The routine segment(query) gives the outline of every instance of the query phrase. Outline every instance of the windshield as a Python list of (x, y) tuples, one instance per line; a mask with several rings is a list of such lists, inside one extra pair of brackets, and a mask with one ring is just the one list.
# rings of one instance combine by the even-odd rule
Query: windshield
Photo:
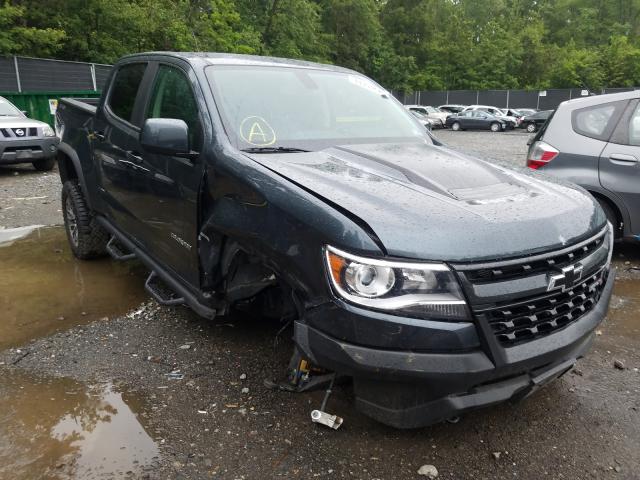
[(23, 117), (22, 113), (15, 107), (5, 99), (0, 97), (0, 116), (16, 116)]
[(320, 70), (285, 67), (241, 66), (212, 66), (205, 70), (211, 86), (227, 133), (234, 144), (241, 149), (260, 147), (293, 147), (309, 150), (326, 148), (330, 146), (349, 143), (380, 143), (402, 141), (424, 141), (429, 138), (405, 108), (387, 92), (370, 80), (360, 75)]

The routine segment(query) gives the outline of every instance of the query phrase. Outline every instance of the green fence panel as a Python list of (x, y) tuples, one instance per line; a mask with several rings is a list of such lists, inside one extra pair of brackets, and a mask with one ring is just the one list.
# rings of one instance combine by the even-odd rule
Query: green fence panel
[(55, 109), (60, 98), (66, 97), (85, 98), (95, 98), (100, 96), (100, 91), (77, 91), (75, 92), (32, 92), (14, 93), (16, 92), (4, 93), (0, 92), (0, 96), (5, 98), (21, 110), (26, 111), (28, 116), (31, 118), (43, 121), (54, 127), (54, 116), (52, 113)]

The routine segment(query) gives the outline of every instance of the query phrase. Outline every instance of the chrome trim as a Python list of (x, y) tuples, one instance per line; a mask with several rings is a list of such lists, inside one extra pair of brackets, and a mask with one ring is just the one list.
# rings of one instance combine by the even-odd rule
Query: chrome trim
[(565, 254), (577, 249), (598, 239), (607, 233), (608, 229), (608, 224), (600, 232), (589, 238), (580, 242), (558, 250), (554, 250), (539, 254), (520, 257), (508, 260), (500, 261), (476, 263), (450, 263), (454, 270), (459, 271), (468, 271), (505, 266), (517, 265), (523, 263), (529, 263), (547, 258)]
[(367, 257), (362, 257), (349, 253), (326, 244), (326, 250), (330, 251), (344, 258), (369, 265), (382, 266), (393, 268), (399, 268), (419, 270), (429, 269), (435, 271), (451, 271), (451, 269), (446, 265), (442, 263), (430, 263), (408, 262), (393, 260), (386, 260)]

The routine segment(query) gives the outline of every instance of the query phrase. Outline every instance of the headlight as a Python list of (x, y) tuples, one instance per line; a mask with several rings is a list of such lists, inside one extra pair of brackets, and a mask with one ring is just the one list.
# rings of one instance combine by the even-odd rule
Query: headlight
[(327, 245), (325, 252), (326, 266), (333, 289), (341, 297), (351, 303), (393, 314), (437, 320), (466, 321), (470, 319), (466, 303), (458, 282), (453, 273), (446, 265), (438, 263), (419, 263), (381, 260), (356, 256)]
[(46, 137), (53, 137), (56, 135), (54, 130), (48, 125), (45, 125), (43, 128), (43, 135)]

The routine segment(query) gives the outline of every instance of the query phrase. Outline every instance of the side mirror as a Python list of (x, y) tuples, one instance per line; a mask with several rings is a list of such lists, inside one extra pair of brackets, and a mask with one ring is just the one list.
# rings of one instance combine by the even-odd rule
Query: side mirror
[(30, 116), (28, 115), (28, 111), (26, 110), (22, 110), (21, 113), (26, 117)]
[(145, 121), (140, 137), (140, 142), (145, 151), (157, 154), (190, 158), (194, 158), (194, 153), (189, 150), (189, 139), (188, 126), (183, 120), (166, 118), (150, 118)]

